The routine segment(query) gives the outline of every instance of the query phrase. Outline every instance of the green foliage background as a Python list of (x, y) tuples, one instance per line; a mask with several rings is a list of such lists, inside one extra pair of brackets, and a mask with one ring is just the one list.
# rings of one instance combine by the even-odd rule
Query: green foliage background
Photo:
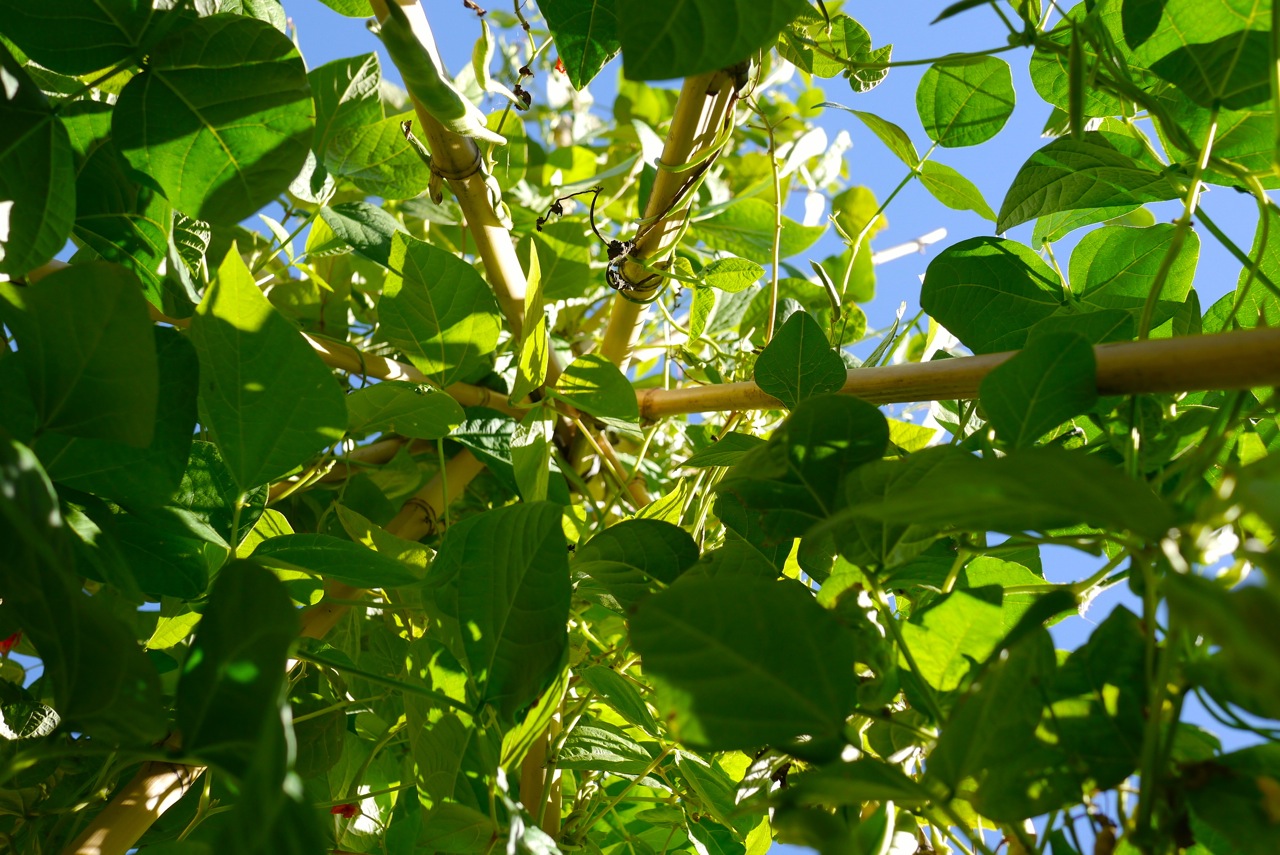
[[(445, 128), (479, 142), (487, 191), (531, 282), (524, 330), (510, 328), (458, 205), (403, 127), (414, 109), (371, 52), (307, 69), (276, 0), (77, 0), (0, 3), (0, 323), (0, 638), (9, 637), (0, 673), (0, 842), (18, 852), (59, 852), (113, 816), (101, 810), (148, 760), (206, 769), (196, 786), (144, 829), (142, 852), (765, 852), (775, 839), (833, 853), (991, 852), (1002, 835), (1011, 851), (1127, 851), (1251, 855), (1280, 849), (1280, 639), (1274, 539), (1280, 515), (1274, 388), (1099, 396), (1095, 345), (1272, 327), (1280, 316), (1280, 217), (1266, 192), (1277, 185), (1277, 48), (1269, 2), (1090, 0), (1059, 16), (1032, 0), (954, 3), (942, 17), (998, 10), (987, 51), (930, 59), (915, 98), (921, 131), (856, 108), (910, 48), (881, 45), (840, 4), (779, 0), (552, 0), (476, 18), (474, 65), (443, 79), (391, 16), (382, 31), (403, 78)], [(672, 257), (647, 260), (666, 283), (627, 372), (597, 352), (612, 302), (605, 240), (633, 238), (659, 168), (688, 171), (693, 219)], [(928, 263), (917, 316), (871, 331), (862, 307), (876, 295), (872, 244), (897, 193), (916, 180), (942, 205), (989, 219), (993, 233), (956, 239)], [(982, 381), (978, 400), (936, 401), (923, 427), (839, 392), (850, 369), (1018, 350)], [(1011, 51), (1030, 58), (1035, 93), (1052, 107), (1047, 136), (996, 206), (935, 151), (987, 144), (1013, 113)], [(710, 73), (742, 62), (735, 128), (701, 164), (659, 163), (678, 95), (642, 81)], [(847, 80), (851, 112), (903, 164), (905, 179), (882, 203), (814, 129), (827, 96), (814, 80)], [(637, 391), (752, 380), (785, 408), (642, 422)], [(1130, 587), (1141, 613), (1118, 607), (1076, 651), (1056, 651), (1047, 629), (1117, 584)], [(1237, 246), (1199, 203), (1204, 185), (1231, 188), (1257, 201), (1260, 225), (1250, 247)], [(1206, 308), (1194, 290), (1201, 242), (1213, 239), (1240, 263), (1237, 288)], [(1097, 571), (1064, 585), (1043, 578), (1044, 546), (1068, 546), (1092, 557)], [(610, 113), (573, 97), (620, 51), (623, 77)], [(420, 540), (403, 539), (400, 514), (434, 483), (447, 494)], [(1183, 717), (1190, 698), (1256, 745), (1233, 751)], [(559, 85), (564, 104), (523, 103), (521, 66)], [(362, 359), (411, 365), (425, 380), (372, 382)], [(800, 223), (782, 213), (806, 193), (824, 197), (830, 220)], [(470, 454), (485, 470), (450, 490), (445, 462)], [(321, 360), (323, 343), (358, 348), (358, 371)], [(454, 383), (485, 389), (494, 407), (461, 406)], [(301, 632), (329, 604), (344, 611), (330, 632)], [(369, 17), (366, 0), (324, 0), (337, 16)], [(1173, 223), (1156, 223), (1146, 204), (1179, 202)], [(834, 234), (843, 249), (822, 259), (813, 247)], [(70, 266), (49, 265), (70, 238)], [(1031, 245), (1004, 234), (1030, 223)]]

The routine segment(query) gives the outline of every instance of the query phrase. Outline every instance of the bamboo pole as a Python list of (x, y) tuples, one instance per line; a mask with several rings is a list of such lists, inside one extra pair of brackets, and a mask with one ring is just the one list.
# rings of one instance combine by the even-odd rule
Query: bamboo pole
[[(709, 156), (727, 125), (733, 121), (733, 108), (737, 98), (738, 84), (733, 73), (723, 70), (687, 78), (682, 87), (644, 214), (645, 223), (638, 232), (635, 248), (629, 257), (640, 260), (660, 259), (674, 247), (689, 216), (689, 198), (685, 196), (686, 184), (696, 174), (695, 170), (681, 170), (694, 159)], [(631, 358), (645, 315), (645, 305), (619, 295), (614, 299), (609, 320), (599, 352), (624, 370)], [(622, 278), (633, 287), (632, 297), (645, 301), (661, 288), (665, 280), (654, 276), (637, 263), (629, 261), (623, 265)]]
[[(1204, 335), (1099, 345), (1095, 347), (1097, 392), (1104, 395), (1239, 389), (1280, 385), (1280, 329), (1258, 329)], [(1017, 351), (882, 367), (849, 370), (841, 392), (878, 404), (978, 398), (980, 383), (992, 369), (1016, 355)], [(783, 409), (783, 405), (751, 381), (668, 390), (650, 389), (636, 392), (642, 418), (651, 420), (678, 414), (738, 410)]]

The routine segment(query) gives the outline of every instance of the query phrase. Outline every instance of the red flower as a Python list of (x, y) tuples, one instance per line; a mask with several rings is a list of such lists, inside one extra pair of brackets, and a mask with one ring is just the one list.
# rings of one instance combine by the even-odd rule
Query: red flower
[(0, 639), (0, 655), (8, 655), (13, 648), (17, 645), (21, 638), (22, 632), (19, 631), (14, 633), (6, 638)]
[(554, 70), (563, 73), (567, 73), (566, 67), (560, 57), (557, 57), (556, 64), (555, 62)]
[(346, 803), (332, 806), (330, 810), (331, 814), (341, 816), (348, 819), (354, 818), (359, 813), (359, 809), (357, 805), (353, 803)]

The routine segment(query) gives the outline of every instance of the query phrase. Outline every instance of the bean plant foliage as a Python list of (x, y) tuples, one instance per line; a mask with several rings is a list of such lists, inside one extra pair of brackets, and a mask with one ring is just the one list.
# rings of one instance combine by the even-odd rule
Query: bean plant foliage
[[(1216, 334), (1280, 321), (1280, 217), (1265, 191), (1278, 187), (1275, 14), (1267, 0), (1086, 0), (1068, 9), (1034, 0), (962, 0), (940, 13), (988, 22), (985, 50), (930, 59), (877, 41), (837, 0), (539, 0), (473, 12), (474, 63), (450, 76), (437, 65), (418, 4), (323, 0), (369, 51), (309, 68), (277, 0), (0, 0), (0, 639), (0, 849), (16, 852), (295, 853), (765, 853), (775, 840), (840, 854), (1125, 852), (1266, 855), (1280, 850), (1280, 567), (1272, 550), (1280, 513), (1273, 389), (1100, 396), (1095, 344)], [(869, 332), (862, 307), (876, 295), (872, 245), (887, 221), (844, 137), (827, 137), (819, 118), (844, 108), (943, 206), (976, 212), (991, 228), (932, 253), (915, 316)], [(984, 378), (977, 398), (888, 411), (839, 391), (863, 368), (1018, 351)], [(944, 163), (949, 149), (987, 144), (1015, 110), (1010, 61), (1031, 63), (1018, 108), (1046, 114), (1045, 138), (999, 200)], [(903, 60), (928, 66), (916, 94), (920, 125), (904, 128), (858, 106)], [(1220, 240), (1240, 261), (1236, 290), (1205, 308), (1193, 288), (1201, 240)], [(1206, 184), (1256, 198), (1259, 231), (1242, 249), (1198, 202)], [(777, 401), (771, 411), (727, 397), (699, 419), (653, 413), (680, 388), (727, 394), (749, 380)], [(1062, 652), (1047, 630), (1117, 584), (1134, 594)], [(723, 81), (722, 122), (674, 149), (709, 81)], [(1047, 544), (1079, 551), (1080, 579), (1048, 582), (1040, 553)], [(1184, 719), (1192, 701), (1209, 712), (1243, 749)], [(413, 97), (389, 79), (362, 18), (379, 34)], [(593, 106), (583, 91), (599, 75), (617, 78), (614, 103)], [(632, 349), (610, 312), (643, 317)], [(517, 260), (521, 289), (502, 288), (501, 255)], [(1159, 224), (1144, 205), (1172, 199), (1179, 215)], [(129, 798), (148, 773), (169, 790)], [(1029, 223), (1031, 245), (1004, 235)]]

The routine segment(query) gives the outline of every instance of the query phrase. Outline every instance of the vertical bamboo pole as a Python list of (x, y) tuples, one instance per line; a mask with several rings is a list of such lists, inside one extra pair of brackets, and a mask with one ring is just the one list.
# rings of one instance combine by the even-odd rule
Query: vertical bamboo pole
[[(630, 257), (641, 260), (660, 260), (672, 250), (689, 216), (690, 194), (685, 193), (686, 185), (701, 167), (683, 168), (692, 162), (709, 156), (725, 128), (732, 123), (739, 82), (733, 71), (723, 70), (687, 78), (682, 86), (637, 240)], [(623, 370), (627, 367), (645, 317), (646, 305), (619, 295), (614, 300), (600, 352)], [(663, 285), (664, 280), (651, 274), (638, 264), (628, 261), (622, 268), (623, 280), (634, 288), (630, 296), (639, 301), (649, 300)]]

